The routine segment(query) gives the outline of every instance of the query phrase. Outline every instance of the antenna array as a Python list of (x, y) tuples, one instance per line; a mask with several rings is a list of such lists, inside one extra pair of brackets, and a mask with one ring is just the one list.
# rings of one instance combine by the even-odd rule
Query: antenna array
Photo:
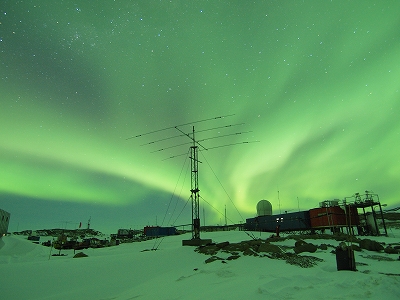
[[(200, 245), (211, 241), (200, 239), (200, 208), (199, 201), (200, 195), (199, 182), (198, 155), (199, 147), (203, 150), (207, 150), (230, 146), (240, 144), (245, 144), (259, 141), (247, 141), (231, 143), (207, 148), (203, 144), (204, 141), (217, 139), (220, 138), (250, 133), (252, 131), (225, 134), (197, 140), (195, 135), (195, 128), (194, 124), (215, 120), (222, 119), (233, 116), (234, 114), (200, 120), (183, 124), (152, 131), (127, 138), (128, 140), (158, 133), (174, 129), (180, 132), (180, 135), (165, 136), (160, 139), (145, 143), (140, 146), (142, 146), (155, 144), (182, 137), (186, 137), (191, 140), (188, 142), (160, 148), (151, 153), (164, 151), (168, 149), (178, 148), (185, 145), (190, 145), (191, 177), (191, 187), (192, 217), (192, 241), (183, 241), (183, 245)], [(238, 124), (233, 124), (204, 129), (196, 132), (197, 133), (229, 128), (236, 126), (242, 125), (245, 123), (240, 123)], [(186, 132), (180, 128), (191, 124), (191, 132)], [(187, 153), (174, 155), (164, 159), (164, 160), (186, 155)]]

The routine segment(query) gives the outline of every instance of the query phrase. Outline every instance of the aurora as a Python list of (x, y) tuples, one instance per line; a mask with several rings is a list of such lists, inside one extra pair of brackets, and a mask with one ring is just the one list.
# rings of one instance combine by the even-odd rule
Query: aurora
[[(342, 199), (367, 189), (379, 194), (381, 202), (391, 207), (399, 206), (400, 152), (399, 94), (400, 72), (399, 1), (257, 1), (252, 3), (237, 1), (99, 1), (95, 3), (84, 1), (5, 1), (0, 8), (1, 96), (0, 123), (0, 207), (11, 213), (10, 229), (34, 226), (40, 228), (51, 227), (63, 222), (78, 223), (92, 217), (93, 226), (110, 228), (135, 227), (164, 222), (190, 223), (187, 201), (190, 191), (187, 156), (177, 156), (188, 151), (187, 138), (173, 127), (184, 123), (182, 130), (189, 132), (194, 125), (199, 139), (210, 148), (228, 144), (232, 146), (200, 151), (199, 186), (206, 223), (219, 224), (226, 205), (230, 222), (239, 222), (255, 215), (257, 201), (267, 198), (273, 205), (273, 211), (311, 208), (328, 199)], [(189, 125), (199, 120), (212, 119), (219, 116), (229, 117)], [(152, 143), (173, 136), (178, 138)], [(214, 132), (206, 129), (222, 127)], [(149, 132), (155, 133), (131, 138)]]

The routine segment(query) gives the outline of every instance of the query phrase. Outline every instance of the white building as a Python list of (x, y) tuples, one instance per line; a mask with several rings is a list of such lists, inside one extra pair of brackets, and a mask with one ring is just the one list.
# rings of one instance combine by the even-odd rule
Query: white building
[(7, 234), (10, 217), (10, 213), (7, 212), (1, 209), (0, 210), (0, 238), (6, 234)]

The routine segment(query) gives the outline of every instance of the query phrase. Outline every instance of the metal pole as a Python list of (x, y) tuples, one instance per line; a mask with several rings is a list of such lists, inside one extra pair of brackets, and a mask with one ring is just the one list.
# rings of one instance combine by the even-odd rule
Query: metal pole
[(382, 222), (383, 222), (383, 226), (385, 231), (385, 236), (388, 236), (387, 230), (383, 214), (382, 207), (380, 203), (381, 202), (378, 202), (380, 210)]
[(192, 239), (200, 239), (200, 222), (199, 203), (199, 199), (198, 176), (198, 147), (196, 147), (194, 125), (193, 130), (192, 136), (193, 142), (193, 146), (189, 147), (191, 148), (191, 189), (192, 211), (192, 218), (193, 222), (192, 227)]

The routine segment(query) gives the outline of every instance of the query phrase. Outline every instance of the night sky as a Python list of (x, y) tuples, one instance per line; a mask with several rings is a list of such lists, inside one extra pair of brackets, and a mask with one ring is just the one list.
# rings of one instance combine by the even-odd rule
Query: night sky
[(11, 213), (10, 231), (62, 227), (72, 229), (90, 218), (93, 229), (114, 232), (119, 228), (138, 228), (148, 225), (187, 224), (191, 222), (190, 203), (185, 206), (190, 195), (190, 167), (187, 155), (191, 140), (181, 132), (190, 133), (194, 125), (199, 145), (199, 180), (202, 225), (204, 211), (206, 224), (223, 224), (225, 205), (229, 222), (238, 222), (255, 215), (257, 202), (265, 198), (272, 203), (274, 212), (314, 208), (323, 200), (341, 199), (366, 190), (379, 194), (381, 203), (394, 207), (400, 205), (400, 118), (400, 1), (337, 0), (255, 1), (82, 1), (3, 1), (0, 6), (0, 208)]

